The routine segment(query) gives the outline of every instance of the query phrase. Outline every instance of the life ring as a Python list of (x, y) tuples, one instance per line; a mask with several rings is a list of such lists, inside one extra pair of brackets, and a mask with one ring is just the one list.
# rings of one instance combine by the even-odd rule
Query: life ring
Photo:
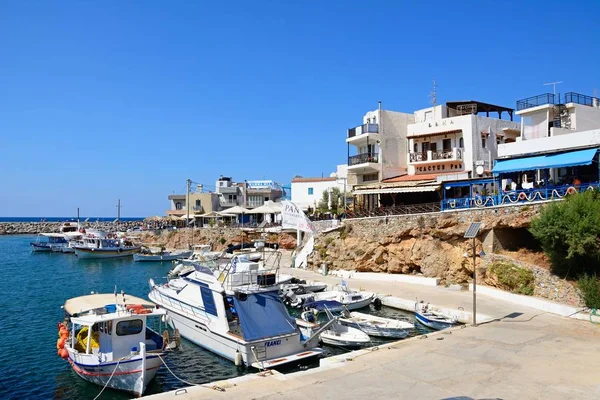
[(571, 195), (577, 193), (577, 190), (572, 186), (567, 189), (566, 193)]
[(520, 194), (519, 192), (518, 199), (521, 200), (525, 200), (527, 199), (527, 195), (523, 192), (521, 192)]
[(454, 201), (453, 201), (449, 202), (450, 209), (451, 208), (455, 208), (456, 206), (456, 202)]

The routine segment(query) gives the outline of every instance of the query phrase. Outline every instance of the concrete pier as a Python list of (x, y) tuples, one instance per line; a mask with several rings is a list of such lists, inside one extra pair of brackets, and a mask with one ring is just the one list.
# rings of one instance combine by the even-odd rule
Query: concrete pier
[[(478, 322), (482, 323), (477, 327), (466, 326), (384, 345), (375, 350), (363, 350), (321, 360), (321, 367), (291, 374), (250, 375), (231, 380), (193, 387), (152, 396), (157, 399), (389, 399), (583, 399), (600, 398), (600, 383), (597, 372), (600, 368), (600, 327), (589, 322), (556, 315), (481, 295), (478, 298)], [(402, 299), (408, 303), (417, 298), (442, 309), (462, 311), (471, 309), (471, 293), (454, 288), (435, 287), (395, 282), (362, 281), (348, 277), (345, 282), (352, 288), (373, 291)], [(304, 279), (319, 280), (332, 284), (340, 284), (340, 277), (321, 276), (309, 271), (288, 269), (281, 272), (290, 273)], [(215, 385), (224, 389), (224, 393), (210, 388)]]

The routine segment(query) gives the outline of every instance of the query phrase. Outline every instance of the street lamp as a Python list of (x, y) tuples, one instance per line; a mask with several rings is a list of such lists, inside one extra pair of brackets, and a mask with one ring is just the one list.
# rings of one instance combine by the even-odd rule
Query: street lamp
[[(468, 239), (472, 239), (473, 270), (474, 268), (473, 275), (473, 326), (477, 326), (476, 317), (476, 280), (477, 276), (476, 269), (476, 244), (475, 240), (483, 225), (483, 222), (472, 222), (465, 233), (464, 238)], [(482, 255), (484, 254), (482, 250)]]

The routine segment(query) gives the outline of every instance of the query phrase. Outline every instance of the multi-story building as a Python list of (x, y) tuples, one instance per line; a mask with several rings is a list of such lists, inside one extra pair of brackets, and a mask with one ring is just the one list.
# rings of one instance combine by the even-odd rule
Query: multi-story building
[(216, 182), (216, 193), (218, 194), (220, 206), (224, 209), (233, 207), (238, 205), (243, 206), (245, 203), (245, 183), (233, 183), (231, 177), (226, 177), (221, 175)]
[(347, 165), (338, 165), (336, 172), (332, 173), (327, 177), (305, 177), (297, 176), (292, 179), (291, 189), (292, 193), (291, 200), (293, 202), (305, 211), (310, 209), (315, 210), (319, 202), (323, 197), (323, 192), (328, 192), (332, 189), (337, 187), (342, 193), (347, 193), (349, 190), (347, 183)]
[(188, 195), (184, 194), (173, 194), (168, 196), (170, 203), (170, 209), (166, 211), (167, 215), (181, 216), (188, 215), (188, 211), (190, 216), (205, 214), (213, 211), (217, 211), (221, 210), (218, 193), (204, 192), (203, 191), (202, 185), (198, 185), (193, 192), (190, 192), (189, 197), (189, 210), (188, 207)]
[(283, 189), (281, 185), (271, 180), (252, 180), (248, 181), (245, 181), (245, 191), (247, 199), (246, 204), (243, 206), (250, 208), (261, 206), (268, 201), (273, 201), (275, 202), (280, 201), (283, 196)]
[(598, 155), (592, 150), (600, 148), (600, 102), (598, 98), (570, 92), (562, 97), (549, 93), (517, 101), (517, 114), (521, 116), (521, 135), (515, 143), (499, 145), (497, 162), (493, 172), (500, 175), (503, 189), (532, 189), (536, 186), (569, 186), (575, 180), (588, 182), (597, 181), (598, 175)]
[[(381, 109), (381, 102), (379, 102), (379, 109), (364, 114), (362, 124), (356, 127), (348, 129), (346, 141), (348, 149), (348, 183), (355, 183), (354, 188), (357, 192), (362, 186), (379, 182), (386, 179), (406, 173), (406, 144), (407, 126), (414, 121), (414, 115)], [(378, 202), (377, 195), (371, 194), (357, 194), (354, 199), (354, 203), (368, 208), (376, 206)]]

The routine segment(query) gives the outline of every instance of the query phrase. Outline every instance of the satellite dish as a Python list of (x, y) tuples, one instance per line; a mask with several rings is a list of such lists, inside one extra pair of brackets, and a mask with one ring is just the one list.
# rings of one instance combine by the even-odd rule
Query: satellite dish
[(477, 166), (476, 168), (476, 172), (478, 175), (482, 175), (484, 173), (484, 169), (483, 166)]

